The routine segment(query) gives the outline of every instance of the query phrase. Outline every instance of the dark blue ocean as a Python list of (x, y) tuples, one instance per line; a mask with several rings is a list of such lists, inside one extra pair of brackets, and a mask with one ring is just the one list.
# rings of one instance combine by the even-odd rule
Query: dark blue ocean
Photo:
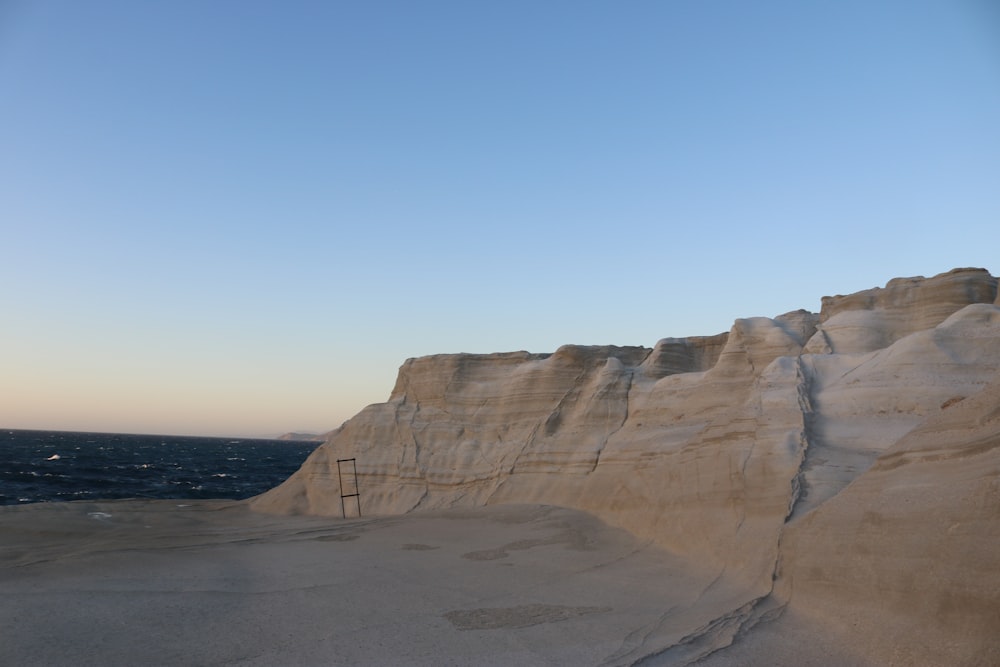
[(251, 439), (84, 433), (0, 429), (0, 506), (50, 501), (97, 500), (135, 498), (189, 499), (246, 499), (272, 488), (294, 473), (319, 443), (311, 442)]

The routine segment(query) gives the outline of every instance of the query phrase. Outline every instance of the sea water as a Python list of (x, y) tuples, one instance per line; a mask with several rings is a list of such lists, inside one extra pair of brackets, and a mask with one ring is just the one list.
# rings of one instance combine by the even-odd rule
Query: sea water
[(0, 505), (56, 501), (138, 498), (203, 499), (246, 499), (276, 486), (297, 470), (319, 443), (257, 439), (85, 433), (0, 429)]

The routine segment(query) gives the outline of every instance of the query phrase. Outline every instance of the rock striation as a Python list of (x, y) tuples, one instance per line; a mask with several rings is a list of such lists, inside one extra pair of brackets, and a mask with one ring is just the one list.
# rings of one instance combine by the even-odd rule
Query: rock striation
[[(565, 345), (552, 354), (439, 355), (406, 360), (387, 402), (369, 406), (334, 432), (287, 482), (252, 501), (256, 510), (275, 513), (341, 515), (339, 459), (356, 458), (363, 514), (402, 514), (419, 510), (507, 503), (540, 503), (584, 510), (694, 563), (706, 573), (703, 595), (664, 616), (676, 619), (619, 657), (623, 663), (687, 664), (731, 644), (761, 620), (772, 620), (788, 609), (826, 622), (855, 641), (862, 659), (888, 664), (1000, 664), (1000, 578), (1000, 371), (1000, 304), (996, 278), (984, 269), (959, 269), (929, 278), (894, 279), (882, 288), (823, 299), (820, 314), (801, 310), (774, 317), (739, 318), (728, 333), (705, 337), (661, 339), (653, 348)], [(881, 643), (870, 628), (888, 611), (896, 615)]]

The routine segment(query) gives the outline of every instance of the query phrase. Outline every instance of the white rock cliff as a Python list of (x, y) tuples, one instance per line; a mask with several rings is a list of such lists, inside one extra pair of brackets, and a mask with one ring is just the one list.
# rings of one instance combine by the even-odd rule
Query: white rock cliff
[[(653, 348), (564, 346), (552, 354), (437, 355), (405, 361), (388, 402), (369, 406), (334, 432), (287, 482), (252, 501), (256, 510), (275, 513), (342, 514), (337, 459), (356, 458), (363, 514), (401, 514), (422, 509), (512, 503), (539, 503), (581, 509), (688, 559), (706, 578), (702, 596), (684, 603), (684, 623), (665, 624), (624, 663), (645, 657), (653, 664), (688, 664), (733, 641), (762, 619), (774, 619), (785, 611), (822, 622), (855, 644), (861, 659), (880, 664), (1000, 664), (1000, 350), (1000, 307), (996, 279), (983, 269), (957, 269), (939, 276), (891, 280), (886, 286), (846, 296), (824, 297), (819, 315), (805, 311), (737, 320), (727, 335), (661, 340)], [(880, 641), (857, 625), (879, 623), (887, 635)]]

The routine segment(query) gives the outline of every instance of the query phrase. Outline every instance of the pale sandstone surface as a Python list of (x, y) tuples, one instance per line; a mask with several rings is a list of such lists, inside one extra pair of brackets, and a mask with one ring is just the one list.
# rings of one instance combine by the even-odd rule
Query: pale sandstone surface
[(776, 589), (789, 604), (782, 617), (741, 636), (732, 645), (696, 664), (711, 667), (747, 664), (745, 656), (797, 656), (774, 664), (901, 665), (1000, 665), (1000, 571), (997, 552), (1000, 541), (1000, 380), (998, 376), (987, 388), (969, 397), (955, 396), (940, 411), (891, 446), (865, 474), (821, 507), (786, 526), (782, 540), (782, 561)]
[[(783, 556), (787, 561), (780, 584), (799, 611), (818, 620), (882, 664), (1000, 664), (1000, 376), (985, 389), (956, 402), (961, 393), (942, 404), (946, 406), (887, 449), (871, 468), (844, 491), (787, 528), (783, 543)], [(877, 628), (877, 632), (852, 632), (858, 628)]]
[(711, 578), (677, 557), (580, 512), (563, 508), (523, 505), (426, 512), (411, 516), (346, 520), (317, 517), (268, 517), (231, 502), (122, 501), (102, 503), (69, 503), (0, 508), (0, 664), (61, 666), (210, 665), (276, 666), (361, 665), (627, 665), (666, 642), (677, 641), (689, 627), (684, 611), (702, 595)]
[[(856, 664), (989, 664), (978, 657), (991, 650), (997, 597), (988, 585), (981, 600), (958, 595), (983, 583), (982, 568), (1000, 566), (995, 497), (969, 502), (964, 494), (988, 484), (999, 454), (988, 447), (979, 465), (939, 464), (910, 481), (906, 469), (882, 470), (901, 447), (994, 382), (1000, 369), (1000, 318), (996, 279), (982, 269), (961, 269), (929, 278), (898, 279), (859, 294), (824, 298), (820, 315), (805, 311), (737, 320), (727, 335), (661, 341), (653, 348), (564, 346), (552, 354), (439, 355), (406, 361), (388, 402), (370, 406), (336, 430), (287, 482), (252, 502), (254, 509), (272, 513), (340, 515), (341, 507), (337, 459), (357, 458), (363, 514), (397, 515), (435, 509), (535, 502), (584, 510), (708, 573), (712, 583), (675, 618), (676, 631), (653, 633), (643, 646), (650, 664), (688, 664), (736, 641), (734, 648), (766, 645), (767, 627), (829, 631), (830, 642), (847, 641)], [(943, 517), (977, 516), (963, 542), (919, 556), (923, 544), (941, 542), (942, 521), (920, 522), (933, 509)], [(847, 540), (844, 535), (866, 535), (866, 523), (836, 508), (855, 496), (866, 511), (897, 518), (864, 540)], [(919, 498), (857, 494), (893, 472), (895, 483), (919, 489)], [(968, 598), (976, 610), (938, 626), (932, 602), (950, 597), (957, 608)], [(939, 434), (942, 449), (963, 449), (975, 429), (961, 426)], [(890, 631), (880, 635), (877, 619), (908, 604), (890, 593), (911, 586), (912, 612), (885, 622)], [(839, 581), (829, 570), (847, 582), (835, 596), (823, 582)], [(932, 641), (934, 650), (909, 650)]]

